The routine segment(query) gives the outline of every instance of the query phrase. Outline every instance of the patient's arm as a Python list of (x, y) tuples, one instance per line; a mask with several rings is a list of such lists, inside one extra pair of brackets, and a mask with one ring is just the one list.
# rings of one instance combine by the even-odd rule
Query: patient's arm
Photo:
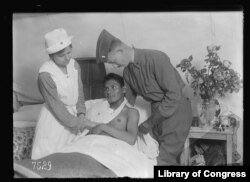
[(85, 129), (86, 128), (90, 130), (91, 129), (99, 124), (99, 123), (92, 121), (88, 119), (83, 115), (80, 115), (80, 116), (82, 119), (83, 120), (82, 125), (82, 129)]
[(134, 145), (137, 137), (138, 127), (139, 116), (139, 112), (135, 109), (130, 108), (128, 114), (127, 118), (127, 122), (126, 129), (124, 130), (120, 130), (111, 126), (112, 125), (106, 124), (100, 124), (95, 127), (91, 130), (91, 134), (103, 134), (103, 132), (113, 137), (124, 141), (131, 145)]

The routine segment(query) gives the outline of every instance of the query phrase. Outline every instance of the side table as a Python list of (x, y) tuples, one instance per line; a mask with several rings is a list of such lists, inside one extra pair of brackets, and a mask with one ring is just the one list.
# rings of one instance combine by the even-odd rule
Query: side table
[(226, 143), (226, 161), (228, 165), (232, 164), (232, 158), (233, 140), (233, 132), (232, 130), (218, 131), (217, 131), (213, 129), (208, 129), (197, 127), (191, 127), (189, 134), (187, 138), (184, 146), (184, 150), (182, 154), (181, 161), (181, 165), (190, 165), (190, 148), (191, 142), (190, 144), (190, 139), (203, 139), (216, 140), (225, 141)]

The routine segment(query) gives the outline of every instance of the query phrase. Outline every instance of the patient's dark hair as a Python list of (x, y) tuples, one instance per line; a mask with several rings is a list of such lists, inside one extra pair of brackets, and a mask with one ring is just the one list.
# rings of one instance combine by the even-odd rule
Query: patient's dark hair
[(122, 88), (123, 86), (124, 88), (124, 82), (123, 77), (117, 74), (113, 73), (109, 73), (109, 74), (105, 76), (104, 80), (104, 84), (105, 83), (110, 80), (114, 80), (120, 84)]

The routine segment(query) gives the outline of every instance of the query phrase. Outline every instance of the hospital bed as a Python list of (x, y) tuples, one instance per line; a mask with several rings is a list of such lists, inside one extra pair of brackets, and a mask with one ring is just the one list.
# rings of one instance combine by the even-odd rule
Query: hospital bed
[[(32, 144), (37, 120), (43, 103), (25, 103), (20, 104), (17, 98), (18, 93), (13, 90), (13, 99), (15, 102), (13, 117), (13, 142), (14, 178), (38, 178), (42, 177), (63, 178), (79, 178), (112, 177), (116, 177), (116, 174), (111, 170), (106, 167), (90, 156), (80, 153), (75, 152), (73, 153), (56, 153), (37, 160), (30, 160), (31, 154)], [(103, 86), (104, 77), (106, 74), (105, 63), (97, 64), (95, 58), (91, 57), (92, 58), (77, 58), (75, 59), (79, 64), (81, 68), (82, 80), (86, 102), (88, 106), (94, 101), (104, 97)], [(139, 111), (140, 115), (140, 119), (139, 123), (146, 119), (150, 113), (150, 106), (148, 102), (139, 97), (136, 102), (136, 107)]]

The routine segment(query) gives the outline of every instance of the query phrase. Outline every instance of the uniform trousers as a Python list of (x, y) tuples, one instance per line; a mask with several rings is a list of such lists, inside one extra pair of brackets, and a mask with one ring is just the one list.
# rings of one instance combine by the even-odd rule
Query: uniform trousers
[[(153, 137), (158, 141), (159, 145), (159, 155), (157, 158), (157, 165), (161, 166), (163, 165), (167, 166), (172, 165), (180, 165), (180, 160), (179, 162), (178, 158), (183, 150), (185, 141), (189, 133), (192, 122), (192, 113), (191, 104), (189, 99), (183, 96), (174, 114), (171, 116), (162, 121), (155, 124), (154, 125), (152, 131)], [(158, 103), (154, 103), (156, 104), (152, 104), (152, 113), (158, 107)]]

